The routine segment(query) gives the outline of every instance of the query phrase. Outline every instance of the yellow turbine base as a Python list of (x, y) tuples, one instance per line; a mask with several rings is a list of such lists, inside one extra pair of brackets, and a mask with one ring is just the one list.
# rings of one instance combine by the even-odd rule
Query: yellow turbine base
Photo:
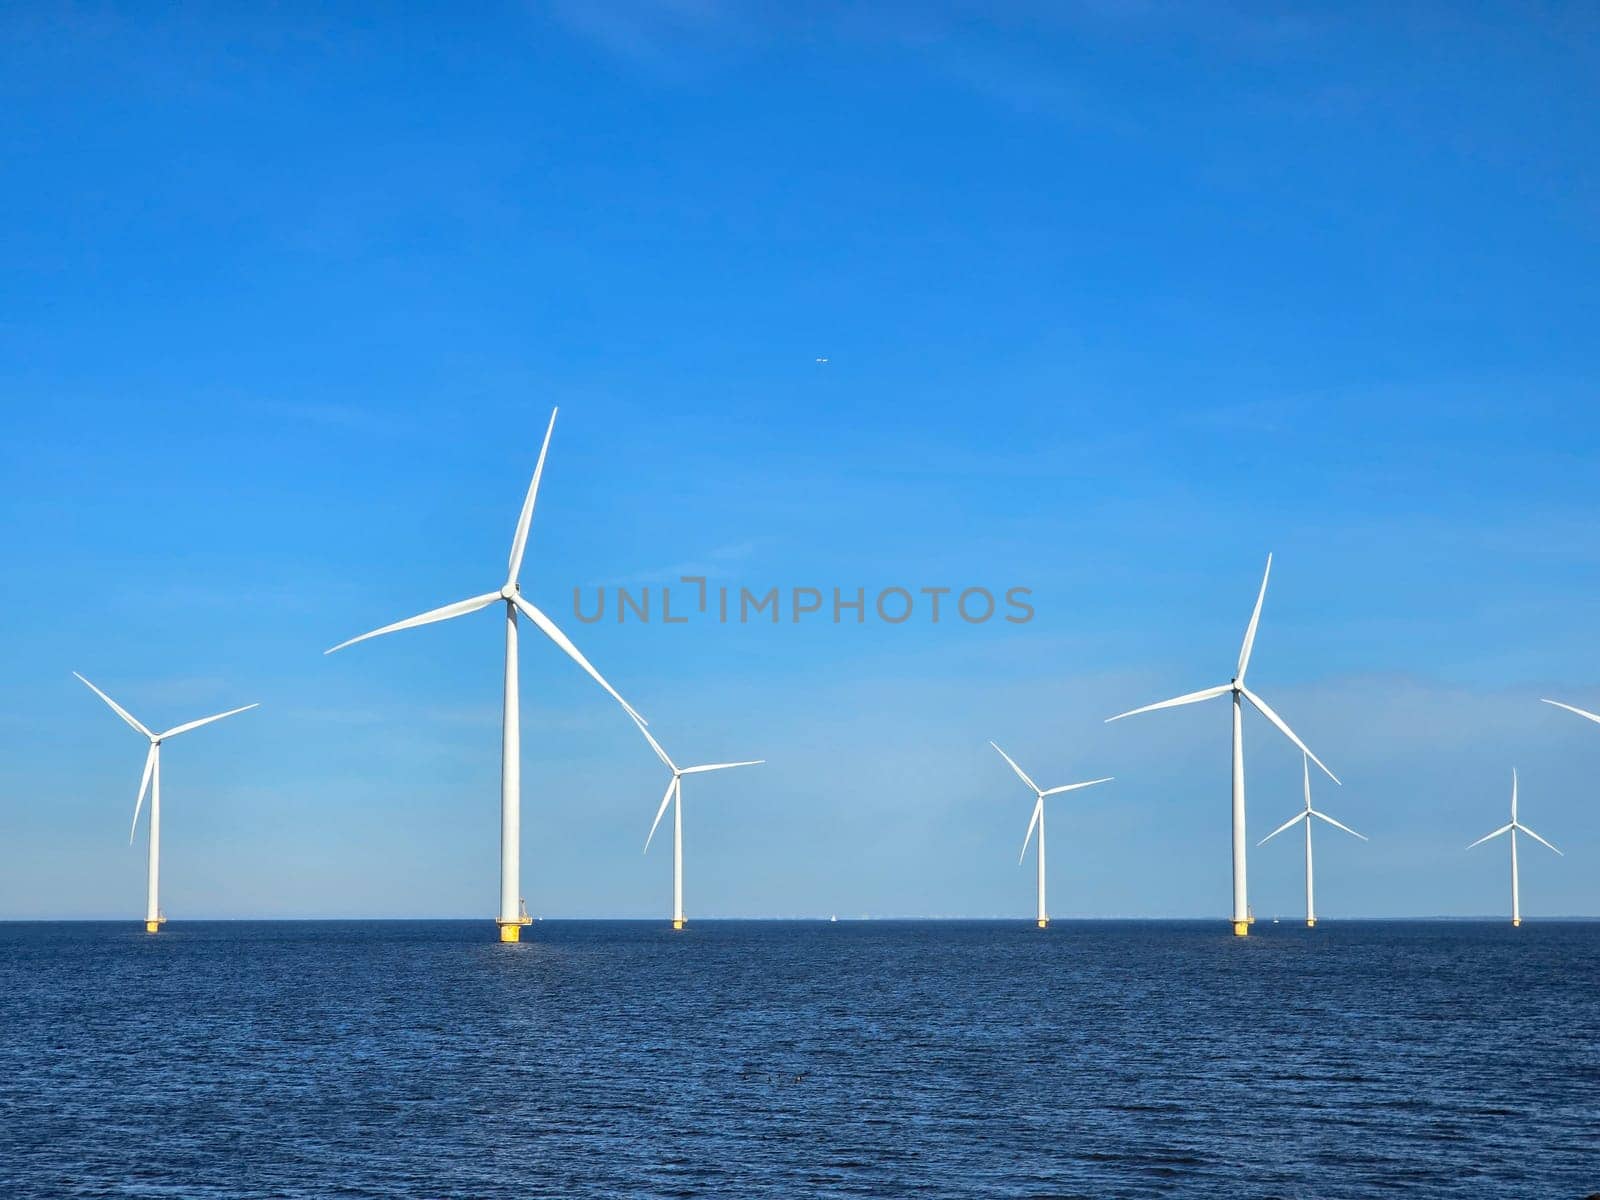
[(1512, 922), (1513, 927), (1520, 927), (1521, 922), (1520, 918), (1514, 918)]
[(503, 943), (518, 943), (520, 939), (520, 931), (522, 927), (531, 923), (531, 918), (525, 915), (515, 921), (497, 920), (499, 931), (499, 940)]
[(162, 922), (159, 920), (154, 921), (145, 921), (145, 929), (147, 933), (152, 934), (158, 933)]
[(1232, 926), (1233, 932), (1235, 936), (1242, 937), (1248, 936), (1249, 932), (1249, 921), (1233, 921)]
[(518, 919), (510, 920), (497, 918), (496, 923), (499, 928), (499, 940), (503, 943), (518, 943), (520, 939), (520, 928), (531, 923), (533, 919), (524, 912)]
[(686, 919), (674, 919), (672, 923), (672, 928), (676, 931), (680, 931), (686, 926)]
[(1316, 918), (1312, 917), (1307, 919), (1306, 923), (1308, 928), (1314, 928), (1316, 925)]
[(1036, 923), (1039, 929), (1044, 929), (1048, 927), (1049, 922), (1048, 918), (1039, 918)]

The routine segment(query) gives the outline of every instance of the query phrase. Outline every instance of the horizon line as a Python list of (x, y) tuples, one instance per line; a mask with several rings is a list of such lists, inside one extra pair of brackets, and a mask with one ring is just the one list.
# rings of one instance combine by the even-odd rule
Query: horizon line
[[(776, 923), (890, 923), (897, 922), (1000, 923), (1015, 922), (1033, 926), (1035, 916), (987, 915), (821, 914), (777, 916), (710, 916), (691, 919), (690, 924), (755, 922)], [(166, 924), (257, 923), (493, 923), (493, 918), (478, 917), (376, 916), (348, 915), (340, 916), (250, 916), (169, 918)], [(1317, 917), (1317, 924), (1369, 922), (1510, 922), (1508, 914), (1430, 915), (1402, 915)], [(1050, 923), (1229, 923), (1229, 917), (1203, 916), (1051, 916)], [(41, 924), (142, 924), (142, 917), (121, 915), (106, 917), (0, 917), (0, 925)], [(672, 923), (669, 916), (561, 916), (533, 918), (532, 924), (610, 923), (623, 924)], [(1524, 924), (1535, 922), (1600, 922), (1600, 914), (1556, 914), (1522, 919)], [(1256, 919), (1254, 924), (1305, 924), (1303, 914)]]

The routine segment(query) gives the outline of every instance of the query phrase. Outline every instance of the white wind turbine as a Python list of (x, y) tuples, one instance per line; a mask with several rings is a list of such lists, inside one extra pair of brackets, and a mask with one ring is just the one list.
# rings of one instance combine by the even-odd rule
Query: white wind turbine
[(1036, 826), (1038, 831), (1037, 868), (1037, 927), (1044, 930), (1049, 922), (1046, 905), (1046, 857), (1044, 801), (1046, 797), (1065, 793), (1112, 781), (1112, 777), (1042, 789), (991, 739), (990, 744), (1011, 767), (1019, 777), (1036, 795), (1036, 801), (1019, 858), (1019, 867), (1025, 857), (1027, 847)]
[(500, 903), (497, 921), (502, 942), (519, 942), (521, 926), (531, 921), (523, 910), (520, 888), (520, 727), (518, 676), (518, 611), (525, 616), (612, 696), (638, 722), (644, 719), (618, 694), (547, 615), (521, 595), (518, 581), (539, 485), (556, 417), (554, 408), (531, 482), (521, 510), (510, 551), (506, 581), (498, 590), (453, 603), (360, 635), (329, 649), (327, 655), (368, 638), (468, 614), (500, 601), (505, 605), (505, 660), (503, 692)]
[(674, 806), (674, 897), (672, 926), (674, 930), (682, 930), (686, 922), (683, 903), (682, 854), (682, 793), (681, 782), (682, 776), (752, 765), (761, 765), (766, 760), (756, 760), (695, 766), (679, 768), (643, 724), (639, 722), (639, 729), (662, 762), (673, 774), (657, 812), (644, 846), (646, 853), (669, 803)]
[(157, 933), (164, 919), (159, 904), (160, 830), (160, 752), (163, 742), (176, 736), (222, 719), (258, 707), (255, 703), (214, 715), (185, 723), (160, 733), (152, 732), (106, 694), (80, 674), (74, 672), (75, 676), (93, 691), (128, 725), (146, 737), (150, 742), (130, 830), (130, 846), (133, 840), (146, 789), (150, 790), (151, 800), (148, 853), (146, 933)]
[(1232, 693), (1232, 808), (1233, 932), (1238, 936), (1248, 935), (1250, 919), (1247, 891), (1247, 845), (1245, 811), (1245, 784), (1242, 736), (1242, 701), (1246, 700), (1336, 783), (1340, 782), (1264, 700), (1245, 686), (1245, 679), (1257, 631), (1272, 561), (1269, 553), (1259, 594), (1245, 633), (1234, 678), (1229, 683), (1138, 708), (1107, 719), (1107, 723), (1142, 713), (1204, 701)]
[(1306, 925), (1313, 928), (1316, 923), (1313, 877), (1312, 824), (1311, 818), (1315, 817), (1364, 841), (1369, 839), (1324, 813), (1312, 808), (1309, 775), (1309, 758), (1303, 755), (1305, 809), (1261, 840), (1258, 846), (1263, 845), (1298, 822), (1305, 821), (1305, 874), (1306, 896)]
[(1517, 842), (1516, 834), (1520, 831), (1560, 855), (1563, 853), (1531, 829), (1518, 821), (1518, 785), (1517, 772), (1513, 767), (1513, 785), (1511, 799), (1511, 822), (1479, 839), (1467, 847), (1469, 850), (1503, 834), (1510, 833), (1511, 892), (1512, 898), (1512, 923), (1515, 928), (1521, 925), (1520, 908)]

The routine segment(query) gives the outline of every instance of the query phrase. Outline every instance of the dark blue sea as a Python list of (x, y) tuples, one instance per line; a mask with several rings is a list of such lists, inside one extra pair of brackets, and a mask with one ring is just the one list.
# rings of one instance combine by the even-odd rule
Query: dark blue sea
[(1421, 922), (1257, 925), (1254, 937), (1234, 940), (1223, 922), (1059, 922), (1043, 933), (1022, 922), (700, 923), (677, 935), (657, 922), (539, 922), (522, 945), (498, 945), (489, 922), (172, 922), (152, 938), (135, 922), (0, 925), (0, 1197), (785, 1197), (841, 1196), (1060, 1197), (1585, 1197), (1600, 1191), (1600, 923)]

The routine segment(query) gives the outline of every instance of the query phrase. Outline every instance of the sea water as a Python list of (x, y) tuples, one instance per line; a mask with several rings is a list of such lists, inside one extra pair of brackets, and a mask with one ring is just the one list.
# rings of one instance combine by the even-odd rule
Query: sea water
[(500, 945), (490, 922), (179, 922), (151, 937), (136, 923), (0, 924), (0, 1194), (4, 1197), (551, 1197), (1076, 1196), (1293, 1197), (1581, 1197), (1600, 1191), (1600, 922), (1342, 922), (1259, 924), (1242, 940), (1218, 922), (900, 922), (695, 922), (678, 934), (661, 922), (538, 922), (520, 945)]

